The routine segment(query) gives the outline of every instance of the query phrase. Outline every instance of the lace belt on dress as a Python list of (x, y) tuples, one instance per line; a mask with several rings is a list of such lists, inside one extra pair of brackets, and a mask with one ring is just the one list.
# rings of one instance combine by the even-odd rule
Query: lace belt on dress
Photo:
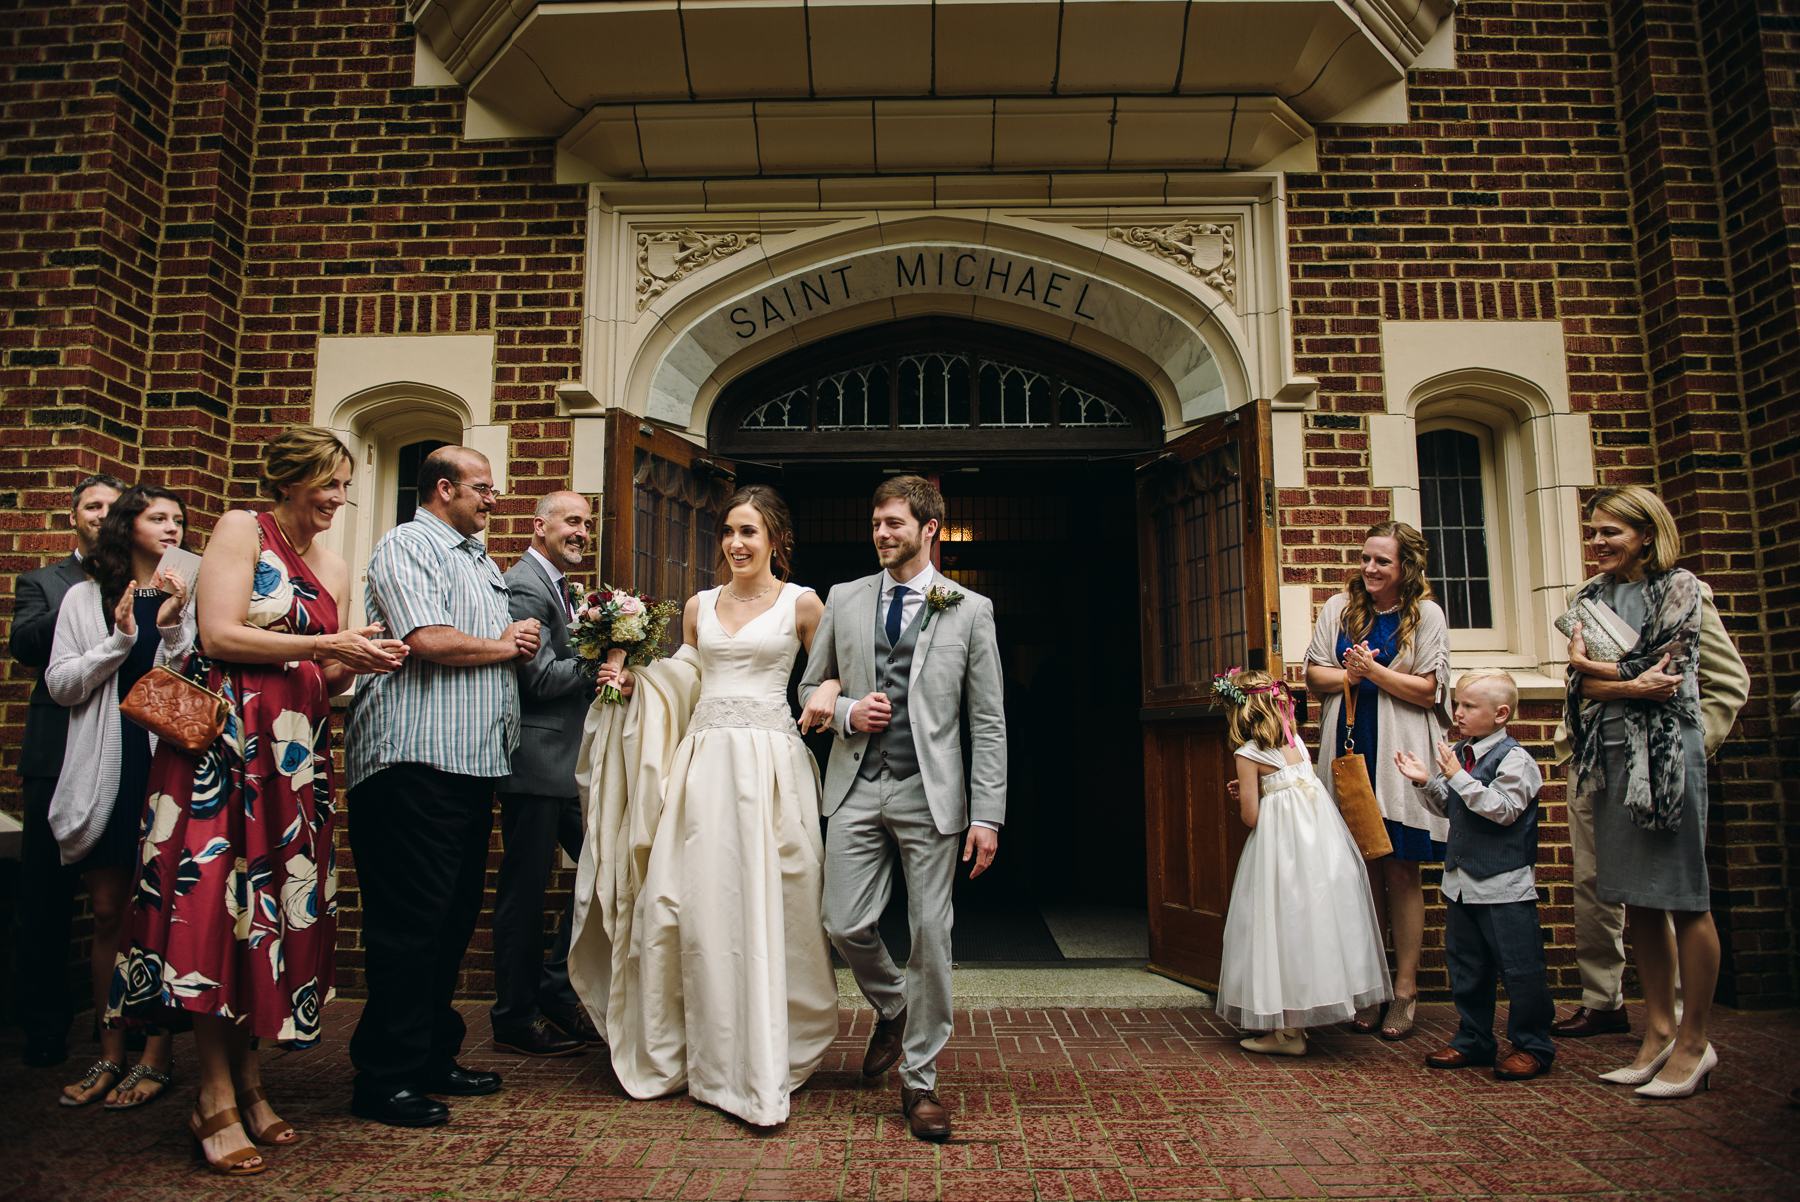
[(725, 727), (741, 728), (750, 727), (797, 735), (797, 726), (786, 704), (745, 697), (714, 697), (698, 700), (688, 730), (690, 734), (707, 729)]

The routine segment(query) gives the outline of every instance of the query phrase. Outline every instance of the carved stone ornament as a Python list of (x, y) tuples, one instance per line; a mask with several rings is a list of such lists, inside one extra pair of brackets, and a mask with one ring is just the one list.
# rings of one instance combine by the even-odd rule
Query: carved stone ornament
[(1236, 306), (1234, 233), (1232, 226), (1190, 221), (1185, 221), (1174, 225), (1159, 227), (1112, 227), (1110, 236), (1128, 245), (1171, 262), (1222, 294), (1235, 311)]
[(760, 242), (761, 234), (754, 232), (734, 232), (712, 233), (684, 229), (654, 233), (640, 233), (637, 237), (637, 295), (639, 311), (677, 282), (701, 268), (735, 254)]

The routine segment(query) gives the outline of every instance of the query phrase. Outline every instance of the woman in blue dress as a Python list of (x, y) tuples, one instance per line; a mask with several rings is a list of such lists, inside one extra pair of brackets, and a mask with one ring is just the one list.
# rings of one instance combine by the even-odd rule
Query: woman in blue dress
[[(1362, 1032), (1379, 1031), (1388, 1040), (1404, 1039), (1413, 1028), (1424, 921), (1422, 864), (1442, 861), (1449, 822), (1429, 811), (1394, 764), (1395, 751), (1408, 750), (1426, 759), (1451, 723), (1445, 707), (1450, 685), (1447, 623), (1426, 579), (1429, 547), (1422, 533), (1406, 523), (1385, 522), (1367, 531), (1358, 570), (1321, 611), (1307, 656), (1306, 685), (1323, 702), (1318, 774), (1328, 791), (1332, 788), (1331, 760), (1343, 754), (1348, 741), (1364, 759), (1394, 852), (1368, 864), (1371, 887), (1381, 924), (1391, 931), (1395, 960), (1393, 1006), (1360, 1010), (1352, 1026)], [(1343, 695), (1346, 683), (1356, 691), (1354, 722), (1345, 722)]]

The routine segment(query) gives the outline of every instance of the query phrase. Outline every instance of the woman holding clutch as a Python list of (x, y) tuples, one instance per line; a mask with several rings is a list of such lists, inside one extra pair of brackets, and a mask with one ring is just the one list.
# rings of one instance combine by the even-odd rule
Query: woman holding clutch
[[(1328, 793), (1333, 789), (1331, 765), (1350, 741), (1366, 764), (1393, 852), (1367, 864), (1378, 920), (1391, 931), (1395, 957), (1393, 1013), (1387, 1004), (1357, 1012), (1352, 1026), (1361, 1033), (1379, 1029), (1384, 1040), (1401, 1040), (1413, 1030), (1424, 921), (1421, 863), (1442, 861), (1449, 822), (1427, 810), (1394, 763), (1395, 752), (1406, 749), (1427, 758), (1450, 722), (1443, 706), (1449, 692), (1448, 627), (1426, 577), (1429, 547), (1421, 532), (1406, 523), (1384, 522), (1366, 532), (1358, 570), (1321, 611), (1307, 656), (1306, 685), (1323, 703), (1317, 773)], [(1347, 722), (1343, 702), (1346, 687), (1356, 690), (1355, 722)]]
[[(194, 627), (183, 577), (158, 567), (166, 549), (180, 545), (185, 532), (185, 509), (177, 496), (159, 487), (129, 488), (113, 503), (82, 566), (89, 578), (70, 589), (61, 607), (44, 682), (54, 701), (70, 709), (69, 738), (49, 817), (65, 865), (73, 865), (88, 891), (95, 924), (91, 964), (97, 1016), (103, 1014), (130, 893), (155, 736), (120, 713), (120, 703), (135, 683), (156, 665), (179, 660), (193, 643)], [(124, 1068), (125, 1033), (102, 1028), (100, 1056), (79, 1083), (66, 1087), (60, 1102), (74, 1108), (105, 1098), (106, 1109), (130, 1109), (154, 1101), (170, 1084), (171, 1035), (165, 1030), (147, 1030), (144, 1055), (128, 1074)]]
[(349, 597), (350, 569), (320, 538), (346, 501), (354, 459), (328, 430), (289, 426), (266, 444), (262, 485), (273, 501), (263, 513), (233, 509), (220, 517), (202, 560), (196, 600), (199, 648), (188, 674), (228, 703), (225, 731), (198, 757), (165, 742), (150, 765), (144, 834), (136, 887), (120, 943), (106, 1015), (117, 1026), (163, 1021), (171, 1013), (192, 1019), (201, 1084), (189, 1128), (211, 1172), (244, 1177), (267, 1167), (251, 1142), (286, 1146), (299, 1136), (271, 1107), (261, 1085), (254, 1037), (309, 1044), (321, 1037), (320, 1011), (332, 994), (336, 938), (335, 809), (330, 755), (329, 700), (362, 673), (392, 671), (407, 654), (406, 644), (382, 637), (379, 627), (342, 628), (338, 616)]
[[(1712, 918), (1705, 848), (1708, 794), (1697, 677), (1703, 594), (1696, 576), (1674, 565), (1680, 542), (1672, 517), (1656, 494), (1641, 486), (1601, 489), (1587, 504), (1590, 545), (1602, 574), (1580, 590), (1576, 598), (1606, 605), (1639, 634), (1616, 662), (1591, 658), (1580, 626), (1570, 640), (1566, 719), (1573, 749), (1569, 786), (1593, 800), (1599, 900), (1624, 904), (1648, 1014), (1643, 1043), (1632, 1065), (1601, 1076), (1604, 1081), (1638, 1086), (1639, 1095), (1683, 1098), (1704, 1087), (1717, 1060), (1705, 1033), (1720, 963), (1720, 946)], [(1686, 1002), (1680, 1024), (1676, 1024), (1674, 994), (1678, 964)]]

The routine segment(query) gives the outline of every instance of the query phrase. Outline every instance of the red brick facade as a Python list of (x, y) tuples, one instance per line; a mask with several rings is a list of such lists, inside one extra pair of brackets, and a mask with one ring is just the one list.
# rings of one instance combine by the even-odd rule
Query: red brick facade
[[(1322, 127), (1317, 174), (1289, 175), (1288, 254), (1297, 370), (1321, 380), (1317, 410), (1306, 415), (1306, 487), (1281, 492), (1282, 581), (1334, 592), (1366, 526), (1388, 516), (1388, 492), (1371, 486), (1367, 416), (1383, 409), (1380, 320), (1554, 319), (1563, 326), (1572, 408), (1589, 417), (1599, 481), (1656, 485), (1682, 521), (1688, 564), (1710, 579), (1755, 681), (1741, 727), (1718, 761), (1710, 837), (1716, 910), (1727, 949), (1721, 998), (1740, 1005), (1790, 1005), (1798, 996), (1791, 883), (1800, 831), (1800, 761), (1785, 701), (1800, 685), (1793, 635), (1800, 629), (1800, 309), (1798, 301), (1800, 12), (1790, 0), (1739, 0), (1726, 6), (1476, 1), (1458, 11), (1456, 69), (1413, 71), (1408, 125)], [(538, 142), (464, 142), (461, 90), (413, 85), (414, 40), (403, 6), (285, 0), (168, 0), (76, 6), (13, 0), (0, 8), (0, 480), (0, 596), (16, 574), (64, 553), (64, 489), (89, 470), (160, 479), (188, 496), (197, 529), (254, 495), (259, 444), (274, 427), (310, 420), (317, 338), (335, 334), (491, 333), (497, 338), (493, 422), (510, 426), (510, 491), (489, 545), (504, 565), (523, 550), (534, 497), (571, 480), (571, 432), (553, 390), (580, 375), (585, 187), (555, 182), (554, 147)], [(1549, 785), (1541, 872), (1558, 994), (1576, 993), (1561, 775)], [(8, 770), (23, 723), (29, 675), (14, 667), (0, 689)], [(356, 890), (347, 851), (342, 889), (344, 986), (356, 986)], [(1423, 988), (1442, 996), (1441, 910), (1430, 914)], [(1518, 734), (1541, 746), (1557, 719), (1554, 703), (1529, 702)], [(464, 967), (469, 993), (489, 988), (483, 933)]]

